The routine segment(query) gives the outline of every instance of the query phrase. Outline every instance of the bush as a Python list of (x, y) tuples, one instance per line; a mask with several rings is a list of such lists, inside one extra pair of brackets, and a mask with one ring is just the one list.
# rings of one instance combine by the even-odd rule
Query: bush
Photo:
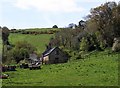
[(83, 51), (87, 51), (89, 46), (88, 43), (88, 41), (86, 37), (84, 37), (81, 39), (80, 46), (80, 50)]
[(26, 59), (24, 58), (29, 58), (29, 54), (35, 51), (36, 49), (36, 48), (27, 42), (25, 41), (20, 41), (16, 43), (14, 48), (10, 51), (9, 56), (10, 56), (9, 59), (10, 57), (13, 58), (16, 62), (17, 63), (21, 62), (19, 61)]
[(55, 25), (51, 28), (59, 28), (57, 27), (59, 26)]

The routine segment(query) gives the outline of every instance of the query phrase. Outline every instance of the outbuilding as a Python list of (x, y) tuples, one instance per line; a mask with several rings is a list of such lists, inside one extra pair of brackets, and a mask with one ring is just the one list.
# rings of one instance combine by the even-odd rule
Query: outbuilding
[(53, 47), (55, 48), (51, 48), (44, 50), (46, 51), (42, 53), (42, 58), (41, 56), (42, 62), (42, 63), (49, 64), (55, 64), (60, 63), (64, 63), (68, 61), (68, 55), (64, 52), (58, 47)]

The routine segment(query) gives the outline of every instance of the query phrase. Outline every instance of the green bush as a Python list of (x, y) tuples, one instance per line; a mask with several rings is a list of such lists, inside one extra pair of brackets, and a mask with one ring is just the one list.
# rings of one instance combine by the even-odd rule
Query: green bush
[(29, 54), (35, 51), (36, 49), (36, 48), (27, 42), (25, 41), (20, 41), (16, 43), (14, 48), (9, 52), (9, 58), (11, 58), (15, 60), (17, 62), (15, 63), (19, 63), (22, 59), (23, 60), (27, 58), (29, 58)]
[(97, 44), (98, 44), (97, 48), (101, 48), (99, 49), (104, 50), (106, 48), (106, 44), (104, 39), (103, 39), (101, 34), (98, 30), (95, 34)]
[(87, 37), (86, 39), (84, 36), (81, 40), (80, 45), (80, 50), (83, 51), (87, 51), (89, 46), (88, 43)]

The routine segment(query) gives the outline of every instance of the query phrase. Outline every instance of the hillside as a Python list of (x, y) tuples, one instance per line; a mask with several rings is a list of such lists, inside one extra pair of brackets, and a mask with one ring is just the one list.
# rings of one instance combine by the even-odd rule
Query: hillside
[[(27, 0), (24, 2), (20, 1), (16, 2), (17, 6), (27, 7), (24, 15), (22, 10), (19, 10), (23, 8), (15, 8), (14, 15), (11, 10), (7, 11), (12, 15), (8, 16), (7, 17), (8, 13), (3, 15), (4, 19), (9, 17), (8, 21), (5, 26), (1, 27), (0, 25), (2, 40), (0, 36), (0, 53), (2, 58), (2, 62), (1, 66), (0, 66), (3, 72), (0, 73), (1, 74), (0, 79), (2, 79), (2, 85), (11, 87), (15, 86), (29, 86), (67, 86), (87, 86), (96, 86), (94, 87), (101, 86), (107, 86), (108, 88), (111, 86), (119, 87), (119, 77), (120, 43), (120, 2), (110, 1), (103, 3), (98, 1), (97, 3), (90, 4), (85, 1), (84, 3), (77, 0), (71, 0), (60, 3), (59, 0), (53, 0), (53, 3), (47, 2), (40, 2), (43, 0), (35, 0), (31, 2)], [(24, 29), (10, 29), (6, 27), (6, 26), (25, 28), (29, 26), (35, 28)], [(77, 10), (81, 7), (87, 9), (82, 11), (83, 14)], [(8, 4), (3, 6), (12, 7), (12, 11), (14, 7), (16, 7)], [(45, 27), (52, 27), (52, 28), (36, 28), (38, 26)], [(59, 25), (65, 28), (58, 28), (57, 25)], [(56, 16), (53, 11), (57, 11), (58, 12)], [(83, 15), (83, 18), (81, 21), (79, 18)], [(16, 25), (16, 15), (18, 21)], [(47, 4), (48, 8), (44, 8)], [(85, 13), (89, 13), (85, 17)], [(79, 21), (76, 24), (75, 20)], [(102, 5), (97, 6), (98, 3)], [(86, 7), (87, 4), (91, 5)], [(62, 63), (66, 61), (68, 63)], [(66, 10), (61, 10), (64, 8)], [(48, 11), (47, 9), (52, 9)], [(51, 10), (53, 12), (51, 15)], [(55, 25), (53, 27), (51, 25)]]
[(84, 59), (77, 60), (71, 61), (67, 63), (63, 64), (43, 65), (41, 70), (35, 70), (23, 69), (17, 68), (17, 71), (13, 72), (4, 72), (7, 73), (9, 75), (9, 79), (7, 79), (3, 80), (3, 86), (117, 86), (118, 84), (118, 55), (120, 55), (120, 54), (116, 53), (111, 53), (106, 50), (107, 51), (100, 52), (96, 52), (96, 51), (90, 54), (89, 55), (89, 56)]
[(50, 39), (53, 35), (54, 34), (45, 34), (35, 35), (31, 35), (27, 34), (29, 35), (25, 34), (13, 33), (11, 33), (9, 37), (9, 41), (11, 44), (15, 44), (17, 41), (21, 41), (25, 40), (29, 42), (31, 44), (37, 48), (37, 52), (40, 53), (42, 53), (45, 49), (45, 47), (46, 49), (45, 44), (48, 44)]

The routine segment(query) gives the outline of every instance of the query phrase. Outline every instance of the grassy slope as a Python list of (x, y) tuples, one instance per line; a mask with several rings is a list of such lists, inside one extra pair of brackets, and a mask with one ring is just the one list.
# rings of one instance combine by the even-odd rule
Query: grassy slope
[(49, 44), (48, 43), (52, 35), (48, 34), (32, 35), (31, 35), (25, 34), (27, 35), (23, 34), (19, 34), (11, 33), (9, 37), (9, 42), (12, 44), (14, 44), (18, 41), (26, 40), (27, 41), (36, 47), (38, 52), (41, 53), (45, 50), (45, 44)]
[(118, 84), (118, 55), (120, 55), (120, 54), (109, 54), (106, 52), (98, 52), (100, 53), (95, 53), (90, 55), (90, 56), (85, 59), (77, 60), (63, 64), (51, 65), (43, 65), (41, 70), (37, 70), (21, 69), (18, 68), (16, 72), (7, 72), (5, 73), (9, 74), (10, 78), (8, 79), (3, 80), (3, 85), (20, 86), (82, 86), (80, 85), (87, 86), (117, 86)]

